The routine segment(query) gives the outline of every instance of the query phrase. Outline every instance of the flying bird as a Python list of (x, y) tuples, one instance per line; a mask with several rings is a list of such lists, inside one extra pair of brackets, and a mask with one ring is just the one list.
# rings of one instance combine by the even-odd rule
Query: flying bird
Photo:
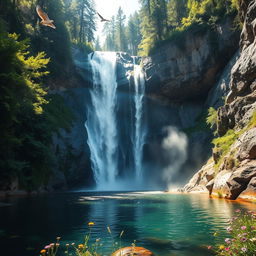
[(108, 22), (111, 21), (104, 18), (97, 12), (97, 13), (101, 20), (101, 22)]
[(37, 4), (36, 9), (38, 15), (42, 20), (41, 19), (40, 24), (45, 25), (43, 26), (48, 26), (54, 29), (56, 29), (55, 25), (53, 23), (54, 21), (49, 19), (48, 15), (45, 13), (39, 5), (38, 6)]

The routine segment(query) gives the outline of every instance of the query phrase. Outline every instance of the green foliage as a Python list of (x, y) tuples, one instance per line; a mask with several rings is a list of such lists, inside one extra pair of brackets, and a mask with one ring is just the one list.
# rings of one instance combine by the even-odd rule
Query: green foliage
[(85, 42), (83, 43), (73, 43), (74, 46), (78, 48), (83, 52), (86, 54), (88, 54), (94, 51), (95, 50), (92, 44), (92, 43)]
[(214, 150), (217, 151), (220, 157), (218, 161), (215, 166), (215, 167), (217, 170), (223, 161), (225, 156), (230, 150), (231, 145), (236, 141), (243, 132), (243, 130), (237, 132), (232, 129), (231, 129), (227, 131), (227, 132), (224, 136), (215, 138), (212, 142), (215, 146)]
[(208, 110), (208, 114), (206, 120), (207, 125), (209, 125), (211, 129), (217, 124), (217, 118), (218, 118), (217, 114), (217, 110), (216, 110), (212, 107), (211, 106)]
[(63, 97), (57, 94), (50, 94), (52, 95), (48, 95), (48, 99), (49, 103), (45, 106), (45, 114), (48, 124), (49, 122), (50, 128), (51, 130), (57, 132), (60, 127), (66, 129), (68, 132), (71, 128), (71, 126), (72, 122), (76, 119), (72, 111), (67, 107), (63, 98)]
[[(51, 154), (50, 146), (53, 131), (60, 127), (68, 128), (67, 122), (71, 122), (70, 114), (62, 107), (64, 103), (51, 97), (46, 98), (47, 92), (41, 83), (42, 77), (48, 74), (46, 67), (50, 59), (45, 57), (45, 53), (41, 52), (34, 56), (30, 55), (28, 50), (29, 46), (28, 40), (23, 40), (19, 41), (17, 34), (9, 34), (5, 31), (0, 21), (0, 85), (0, 111), (1, 117), (0, 130), (1, 134), (0, 147), (1, 152), (0, 161), (0, 169), (3, 170), (0, 175), (0, 187), (2, 188), (12, 180), (18, 178), (20, 188), (31, 190), (35, 189), (42, 185), (47, 183), (51, 171), (50, 168), (54, 160)], [(69, 117), (65, 121), (61, 120), (63, 114)]]
[[(251, 256), (255, 255), (256, 247), (256, 239), (255, 235), (256, 231), (256, 216), (255, 212), (249, 211), (242, 211), (238, 209), (236, 212), (236, 216), (232, 217), (229, 221), (230, 225), (226, 228), (228, 235), (223, 242), (224, 243), (219, 245), (215, 248), (216, 255), (220, 255), (224, 256), (233, 255), (239, 256), (246, 255)], [(208, 248), (212, 248), (210, 245)]]
[[(140, 50), (140, 55), (145, 55), (152, 54), (156, 48), (167, 42), (174, 42), (178, 34), (176, 31), (183, 32), (178, 35), (181, 35), (189, 30), (193, 31), (197, 27), (210, 29), (214, 29), (220, 20), (227, 15), (233, 15), (237, 10), (235, 1), (211, 0), (175, 0), (165, 1), (149, 0), (147, 1), (141, 0), (142, 7), (140, 12), (142, 40), (139, 46)], [(216, 45), (214, 45), (213, 49), (215, 49)]]

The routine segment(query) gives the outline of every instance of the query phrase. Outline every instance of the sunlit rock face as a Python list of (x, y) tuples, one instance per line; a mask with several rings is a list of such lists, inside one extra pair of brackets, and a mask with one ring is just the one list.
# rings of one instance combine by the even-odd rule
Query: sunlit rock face
[(143, 59), (143, 64), (146, 72), (147, 88), (148, 93), (153, 94), (177, 101), (181, 101), (191, 99), (196, 99), (204, 97), (213, 86), (220, 70), (222, 70), (238, 48), (238, 32), (232, 31), (232, 20), (226, 20), (225, 23), (219, 24), (215, 30), (206, 32), (201, 30), (186, 33), (185, 36), (173, 43), (167, 43), (163, 46), (158, 48), (152, 56)]
[[(240, 41), (240, 54), (237, 58), (229, 74), (230, 80), (228, 92), (224, 105), (218, 108), (217, 132), (219, 136), (224, 136), (232, 128), (240, 137), (231, 145), (227, 154), (223, 156), (223, 162), (217, 167), (213, 168), (218, 175), (211, 180), (206, 186), (210, 194), (222, 195), (226, 198), (231, 199), (241, 198), (246, 199), (255, 199), (255, 193), (256, 189), (255, 185), (256, 147), (255, 141), (256, 133), (255, 125), (252, 125), (252, 117), (256, 110), (256, 50), (255, 40), (256, 38), (256, 2), (251, 0), (239, 0), (240, 8), (239, 14), (243, 23), (243, 28)], [(214, 153), (213, 158), (216, 165), (219, 158), (218, 154)], [(200, 178), (198, 184), (203, 183)], [(199, 176), (203, 169), (198, 172)]]

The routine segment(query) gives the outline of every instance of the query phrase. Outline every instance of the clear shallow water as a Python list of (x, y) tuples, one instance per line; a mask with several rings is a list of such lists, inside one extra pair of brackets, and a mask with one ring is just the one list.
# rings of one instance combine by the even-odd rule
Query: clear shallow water
[[(122, 246), (131, 245), (135, 239), (137, 246), (143, 246), (153, 251), (159, 256), (177, 256), (210, 255), (205, 246), (215, 242), (212, 234), (217, 230), (225, 230), (227, 220), (231, 217), (237, 208), (256, 209), (256, 204), (244, 204), (215, 199), (210, 199), (205, 195), (192, 195), (153, 193), (85, 193), (71, 193), (48, 195), (31, 198), (11, 198), (0, 202), (0, 241), (1, 255), (16, 256), (36, 255), (47, 244), (54, 241), (57, 236), (62, 236), (61, 244), (74, 242), (79, 243), (83, 242), (83, 237), (88, 231), (87, 222), (92, 221), (96, 223), (92, 229), (91, 241), (100, 238), (103, 244), (105, 255), (110, 255), (112, 248), (113, 241), (107, 231), (107, 226), (110, 226), (113, 237), (118, 237), (121, 231), (124, 230), (124, 234), (121, 240)], [(115, 240), (119, 243), (119, 239)]]

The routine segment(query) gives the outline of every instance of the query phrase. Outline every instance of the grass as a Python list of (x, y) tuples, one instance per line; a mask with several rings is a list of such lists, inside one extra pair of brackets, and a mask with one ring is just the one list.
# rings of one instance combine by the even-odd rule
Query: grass
[[(72, 244), (67, 243), (65, 246), (65, 255), (70, 256), (103, 256), (107, 254), (102, 252), (102, 248), (103, 244), (101, 243), (101, 239), (99, 238), (92, 242), (91, 239), (91, 231), (93, 227), (96, 224), (93, 222), (89, 222), (88, 225), (89, 230), (88, 234), (85, 235), (84, 240), (82, 243), (76, 245), (75, 243), (70, 243)], [(60, 237), (57, 237), (55, 243), (51, 243), (47, 245), (40, 251), (40, 255), (43, 256), (56, 256), (58, 253), (60, 246)], [(121, 248), (121, 237), (123, 236), (124, 232), (125, 231), (121, 231), (121, 232), (117, 238), (113, 237), (110, 227), (107, 227), (107, 229), (112, 241), (112, 252), (113, 252)], [(135, 243), (133, 243), (132, 246), (135, 246)], [(118, 238), (119, 242), (116, 242)]]
[(223, 162), (224, 160), (225, 155), (230, 151), (231, 146), (239, 137), (244, 131), (244, 130), (237, 132), (235, 130), (231, 129), (227, 131), (227, 132), (224, 136), (215, 138), (212, 142), (215, 146), (214, 150), (215, 150), (220, 153), (220, 157), (219, 159), (215, 165), (215, 169), (218, 169)]

